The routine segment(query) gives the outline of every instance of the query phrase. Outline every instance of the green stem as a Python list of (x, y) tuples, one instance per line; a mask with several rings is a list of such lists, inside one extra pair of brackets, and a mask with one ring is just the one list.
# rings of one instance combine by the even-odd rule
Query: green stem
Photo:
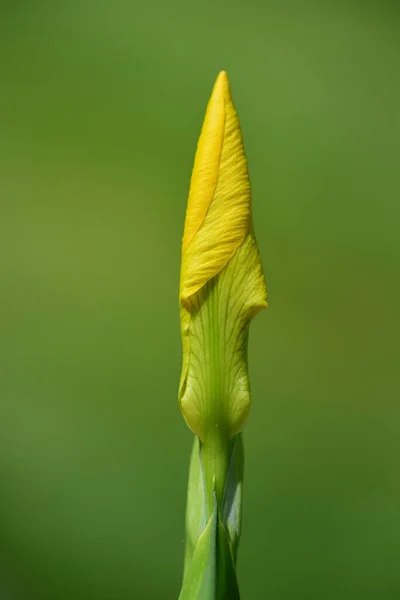
[(221, 508), (232, 450), (232, 442), (225, 436), (216, 431), (213, 435), (209, 435), (206, 442), (201, 446), (207, 493), (208, 506), (211, 513), (213, 504), (213, 490), (215, 489), (218, 504)]

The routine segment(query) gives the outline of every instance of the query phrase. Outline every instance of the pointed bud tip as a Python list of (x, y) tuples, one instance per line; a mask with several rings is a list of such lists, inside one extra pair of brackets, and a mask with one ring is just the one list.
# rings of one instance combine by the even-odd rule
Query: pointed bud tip
[(217, 77), (217, 81), (220, 80), (224, 82), (228, 83), (228, 76), (226, 71), (225, 70), (221, 70), (218, 75)]
[(223, 97), (225, 101), (231, 98), (230, 86), (228, 76), (226, 71), (222, 70), (218, 75), (214, 85), (213, 96)]

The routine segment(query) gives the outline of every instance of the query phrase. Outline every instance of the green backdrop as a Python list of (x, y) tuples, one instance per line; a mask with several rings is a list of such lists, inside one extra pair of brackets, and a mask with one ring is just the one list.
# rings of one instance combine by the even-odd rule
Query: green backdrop
[(219, 69), (227, 69), (243, 129), (252, 180), (255, 226), (268, 283), (270, 308), (256, 318), (251, 333), (249, 353), (254, 405), (245, 432), (246, 466), (243, 534), (239, 558), (239, 576), (243, 600), (394, 600), (400, 598), (400, 409), (399, 405), (400, 123), (400, 14), (398, 2), (271, 1), (221, 2), (97, 0), (0, 1), (0, 597), (5, 600), (164, 600), (178, 598), (184, 551), (184, 510), (191, 437), (178, 410), (177, 395), (181, 356), (177, 299), (181, 234), (194, 151), (209, 94)]

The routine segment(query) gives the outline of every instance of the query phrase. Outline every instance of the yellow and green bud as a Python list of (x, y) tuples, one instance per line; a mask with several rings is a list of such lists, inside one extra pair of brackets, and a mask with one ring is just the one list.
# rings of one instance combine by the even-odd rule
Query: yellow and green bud
[[(250, 321), (259, 310), (267, 306), (266, 286), (252, 224), (250, 181), (239, 121), (233, 104), (227, 74), (221, 71), (216, 81), (207, 109), (197, 149), (191, 181), (182, 246), (180, 293), (181, 329), (183, 349), (183, 363), (179, 394), (180, 407), (187, 424), (196, 436), (190, 471), (187, 519), (187, 544), (184, 582), (180, 600), (238, 598), (234, 567), (240, 530), (240, 502), (242, 479), (242, 448), (239, 434), (248, 416), (251, 401), (247, 362), (247, 340)], [(229, 595), (224, 596), (228, 585), (234, 585)], [(206, 576), (205, 563), (210, 571)]]

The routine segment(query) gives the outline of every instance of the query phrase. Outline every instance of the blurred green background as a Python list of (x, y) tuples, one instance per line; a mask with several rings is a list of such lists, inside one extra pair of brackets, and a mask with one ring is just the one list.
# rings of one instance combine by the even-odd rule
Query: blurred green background
[(392, 600), (400, 598), (400, 408), (399, 404), (400, 124), (400, 13), (398, 2), (295, 2), (274, 0), (221, 3), (80, 0), (0, 1), (0, 596), (2, 600), (153, 600), (178, 598), (184, 550), (184, 509), (191, 436), (180, 415), (176, 399), (181, 357), (177, 300), (181, 234), (193, 157), (207, 101), (219, 69), (227, 69), (243, 129), (252, 178), (255, 225), (269, 288), (270, 309), (256, 318), (250, 337), (250, 364), (254, 403), (245, 434), (246, 460), (244, 527), (239, 559), (239, 576), (243, 600)]

